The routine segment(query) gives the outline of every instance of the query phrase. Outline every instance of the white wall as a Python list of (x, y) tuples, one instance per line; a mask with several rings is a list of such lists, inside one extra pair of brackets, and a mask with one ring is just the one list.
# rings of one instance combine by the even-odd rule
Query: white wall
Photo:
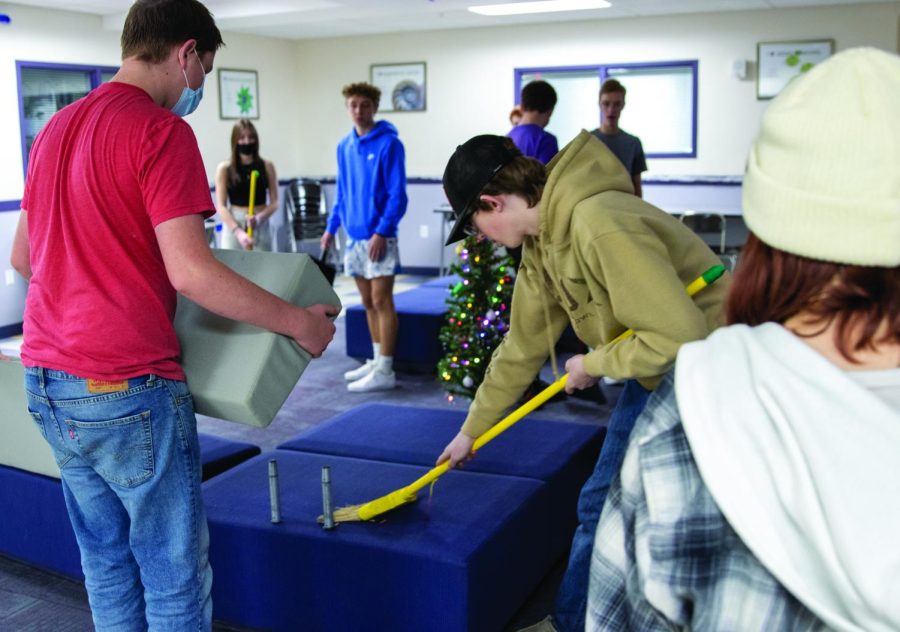
[(19, 212), (0, 212), (0, 236), (8, 235), (8, 238), (0, 238), (0, 330), (11, 324), (21, 323), (27, 285), (22, 277), (11, 268), (9, 264), (12, 247), (12, 240), (18, 220)]
[[(297, 41), (223, 33), (227, 46), (217, 54), (216, 67), (258, 70), (260, 97), (259, 129), (263, 155), (274, 161), (281, 177), (334, 175), (336, 142), (351, 129), (339, 91), (345, 83), (368, 79), (370, 63), (427, 61), (427, 111), (423, 113), (393, 113), (386, 115), (398, 128), (407, 149), (407, 171), (412, 176), (439, 176), (454, 146), (478, 132), (507, 132), (507, 114), (513, 102), (513, 68), (523, 67), (699, 59), (699, 151), (696, 159), (652, 160), (651, 175), (739, 175), (766, 102), (755, 100), (755, 81), (733, 79), (730, 69), (734, 59), (754, 60), (756, 42), (833, 37), (838, 50), (865, 44), (897, 52), (900, 2), (878, 4), (579, 22)], [(0, 201), (19, 200), (23, 184), (15, 60), (111, 66), (119, 65), (119, 30), (105, 30), (100, 17), (72, 12), (36, 9), (0, 2), (0, 11), (13, 17), (10, 25), (0, 25), (0, 135), (5, 141), (0, 152)], [(232, 122), (218, 119), (217, 72), (209, 76), (203, 103), (187, 120), (196, 131), (210, 182), (217, 163), (227, 157)], [(423, 244), (434, 242), (433, 199), (410, 210), (416, 221), (407, 222)], [(0, 212), (0, 243), (10, 245), (18, 212)], [(21, 305), (21, 287), (0, 285), (0, 302)], [(1, 260), (0, 283), (4, 280), (8, 261)], [(627, 128), (627, 109), (622, 124)]]
[[(302, 124), (296, 146), (301, 147), (300, 168), (308, 174), (334, 173), (334, 144), (351, 128), (339, 94), (343, 84), (369, 78), (369, 63), (427, 61), (427, 113), (387, 113), (383, 116), (397, 126), (407, 149), (408, 173), (419, 176), (439, 176), (455, 146), (476, 133), (505, 133), (508, 129), (507, 115), (513, 103), (513, 68), (524, 67), (699, 59), (699, 115), (698, 158), (650, 160), (651, 175), (741, 175), (747, 150), (767, 101), (756, 101), (754, 79), (739, 81), (730, 74), (733, 59), (755, 60), (757, 42), (799, 39), (834, 38), (838, 50), (864, 44), (897, 51), (899, 3), (660, 17), (414, 33), (303, 41), (297, 44), (296, 71), (305, 93)], [(628, 113), (626, 108), (621, 124), (627, 129)]]
[[(18, 96), (15, 64), (16, 60), (108, 66), (118, 66), (120, 62), (119, 31), (104, 29), (101, 17), (75, 12), (43, 10), (0, 2), (0, 11), (11, 16), (12, 24), (0, 26), (0, 137), (7, 139), (0, 151), (0, 201), (21, 198), (24, 180), (22, 168)], [(291, 140), (298, 137), (301, 114), (299, 83), (294, 70), (296, 42), (224, 32), (225, 45), (216, 56), (216, 68), (255, 69), (258, 73), (260, 97), (260, 119), (255, 122), (259, 132), (264, 156), (274, 161), (280, 175), (289, 176), (300, 171), (296, 148)], [(196, 112), (186, 119), (195, 130), (210, 182), (214, 179), (215, 165), (229, 156), (231, 131), (234, 121), (218, 119), (217, 69), (206, 78), (204, 98)]]
[[(746, 152), (767, 101), (756, 101), (754, 79), (739, 81), (730, 74), (733, 59), (754, 59), (757, 41), (834, 37), (838, 50), (865, 44), (897, 51), (900, 2), (879, 4), (592, 21), (298, 41), (223, 33), (227, 45), (217, 54), (216, 67), (258, 70), (261, 117), (257, 123), (264, 155), (275, 162), (280, 177), (334, 175), (334, 145), (351, 127), (339, 92), (344, 84), (368, 78), (370, 62), (427, 61), (427, 112), (385, 114), (399, 129), (407, 150), (408, 173), (413, 176), (439, 176), (453, 147), (477, 132), (507, 132), (507, 115), (513, 100), (513, 71), (514, 67), (699, 59), (700, 77), (698, 158), (651, 160), (650, 175), (736, 175), (742, 172)], [(119, 32), (103, 29), (101, 18), (79, 13), (36, 9), (0, 2), (0, 10), (12, 16), (12, 24), (0, 28), (0, 135), (7, 140), (0, 155), (0, 200), (19, 199), (23, 186), (15, 60), (108, 65), (119, 64)], [(209, 77), (203, 103), (188, 120), (195, 130), (211, 182), (217, 162), (226, 158), (232, 121), (219, 120), (216, 70)], [(627, 128), (627, 109), (622, 124)]]
[(11, 16), (12, 24), (0, 25), (0, 137), (4, 138), (0, 171), (0, 200), (20, 199), (24, 180), (22, 167), (19, 105), (15, 61), (19, 60), (28, 61), (116, 66), (120, 60), (118, 33), (101, 30), (101, 18), (71, 12), (40, 10), (0, 3), (0, 11)]
[[(21, 199), (24, 183), (21, 150), (20, 121), (15, 61), (30, 61), (108, 66), (118, 66), (120, 62), (119, 30), (104, 30), (101, 17), (81, 13), (38, 9), (0, 2), (0, 12), (10, 15), (13, 23), (0, 26), (0, 137), (5, 139), (0, 152), (0, 202)], [(299, 155), (292, 140), (299, 135), (300, 107), (298, 97), (298, 84), (293, 68), (297, 44), (287, 40), (224, 33), (227, 46), (217, 54), (216, 67), (257, 69), (261, 96), (258, 126), (264, 156), (274, 161), (281, 176), (300, 173)], [(213, 180), (216, 164), (229, 156), (232, 121), (219, 120), (218, 112), (217, 71), (207, 77), (203, 101), (196, 112), (186, 119), (193, 126), (199, 142), (209, 181)], [(26, 284), (16, 275), (12, 275), (12, 284), (8, 284), (10, 248), (18, 218), (18, 211), (0, 212), (0, 327), (21, 322)]]
[(197, 137), (210, 182), (214, 180), (216, 164), (230, 157), (230, 138), (235, 121), (219, 119), (218, 68), (257, 70), (258, 80), (260, 118), (253, 121), (259, 134), (261, 156), (274, 162), (279, 178), (292, 177), (300, 172), (299, 152), (294, 141), (299, 135), (302, 113), (299, 85), (294, 66), (296, 43), (288, 40), (259, 37), (227, 32), (222, 34), (226, 44), (216, 55), (214, 70), (207, 78), (204, 90), (204, 98), (196, 112), (186, 118), (193, 128)]

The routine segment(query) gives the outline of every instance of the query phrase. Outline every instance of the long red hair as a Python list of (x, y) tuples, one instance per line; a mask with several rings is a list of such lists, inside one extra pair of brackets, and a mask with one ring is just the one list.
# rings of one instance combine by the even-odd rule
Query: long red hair
[(874, 349), (877, 344), (890, 343), (900, 344), (900, 267), (887, 268), (836, 264), (790, 254), (767, 245), (751, 233), (741, 255), (741, 262), (736, 271), (726, 306), (728, 324), (741, 323), (753, 326), (766, 322), (782, 323), (801, 312), (808, 314), (810, 323), (823, 329), (836, 322), (835, 346), (848, 361), (853, 361), (853, 353), (866, 348)]

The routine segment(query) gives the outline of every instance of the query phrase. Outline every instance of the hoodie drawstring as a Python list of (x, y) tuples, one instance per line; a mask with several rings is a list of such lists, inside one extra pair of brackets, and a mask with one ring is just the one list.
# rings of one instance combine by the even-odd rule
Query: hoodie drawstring
[(555, 380), (559, 380), (560, 376), (555, 351), (555, 342), (553, 339), (551, 331), (551, 323), (549, 309), (546, 299), (546, 293), (540, 292), (541, 304), (543, 309), (545, 321), (545, 330), (547, 338), (551, 362), (551, 366)]

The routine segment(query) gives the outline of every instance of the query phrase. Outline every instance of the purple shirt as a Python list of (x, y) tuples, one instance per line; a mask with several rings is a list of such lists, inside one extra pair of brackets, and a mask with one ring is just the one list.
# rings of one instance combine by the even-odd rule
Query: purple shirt
[(512, 128), (507, 135), (524, 155), (538, 160), (546, 165), (558, 152), (558, 144), (555, 136), (547, 132), (540, 126), (533, 124), (521, 124)]

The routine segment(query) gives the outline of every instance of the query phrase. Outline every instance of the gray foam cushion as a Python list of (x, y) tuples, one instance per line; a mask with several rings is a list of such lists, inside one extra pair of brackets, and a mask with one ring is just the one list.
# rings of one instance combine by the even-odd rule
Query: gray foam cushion
[[(182, 361), (197, 413), (258, 427), (268, 426), (296, 384), (311, 359), (310, 355), (290, 338), (247, 324), (217, 316), (179, 295), (175, 326), (182, 349)], [(212, 250), (218, 259), (243, 276), (290, 303), (304, 307), (319, 303), (341, 306), (339, 298), (313, 261), (304, 254)]]
[(0, 423), (3, 439), (0, 443), (0, 464), (56, 478), (60, 477), (59, 470), (49, 446), (42, 436), (40, 431), (28, 412), (24, 386), (24, 369), (20, 360), (0, 361), (0, 400), (2, 407), (0, 414)]

